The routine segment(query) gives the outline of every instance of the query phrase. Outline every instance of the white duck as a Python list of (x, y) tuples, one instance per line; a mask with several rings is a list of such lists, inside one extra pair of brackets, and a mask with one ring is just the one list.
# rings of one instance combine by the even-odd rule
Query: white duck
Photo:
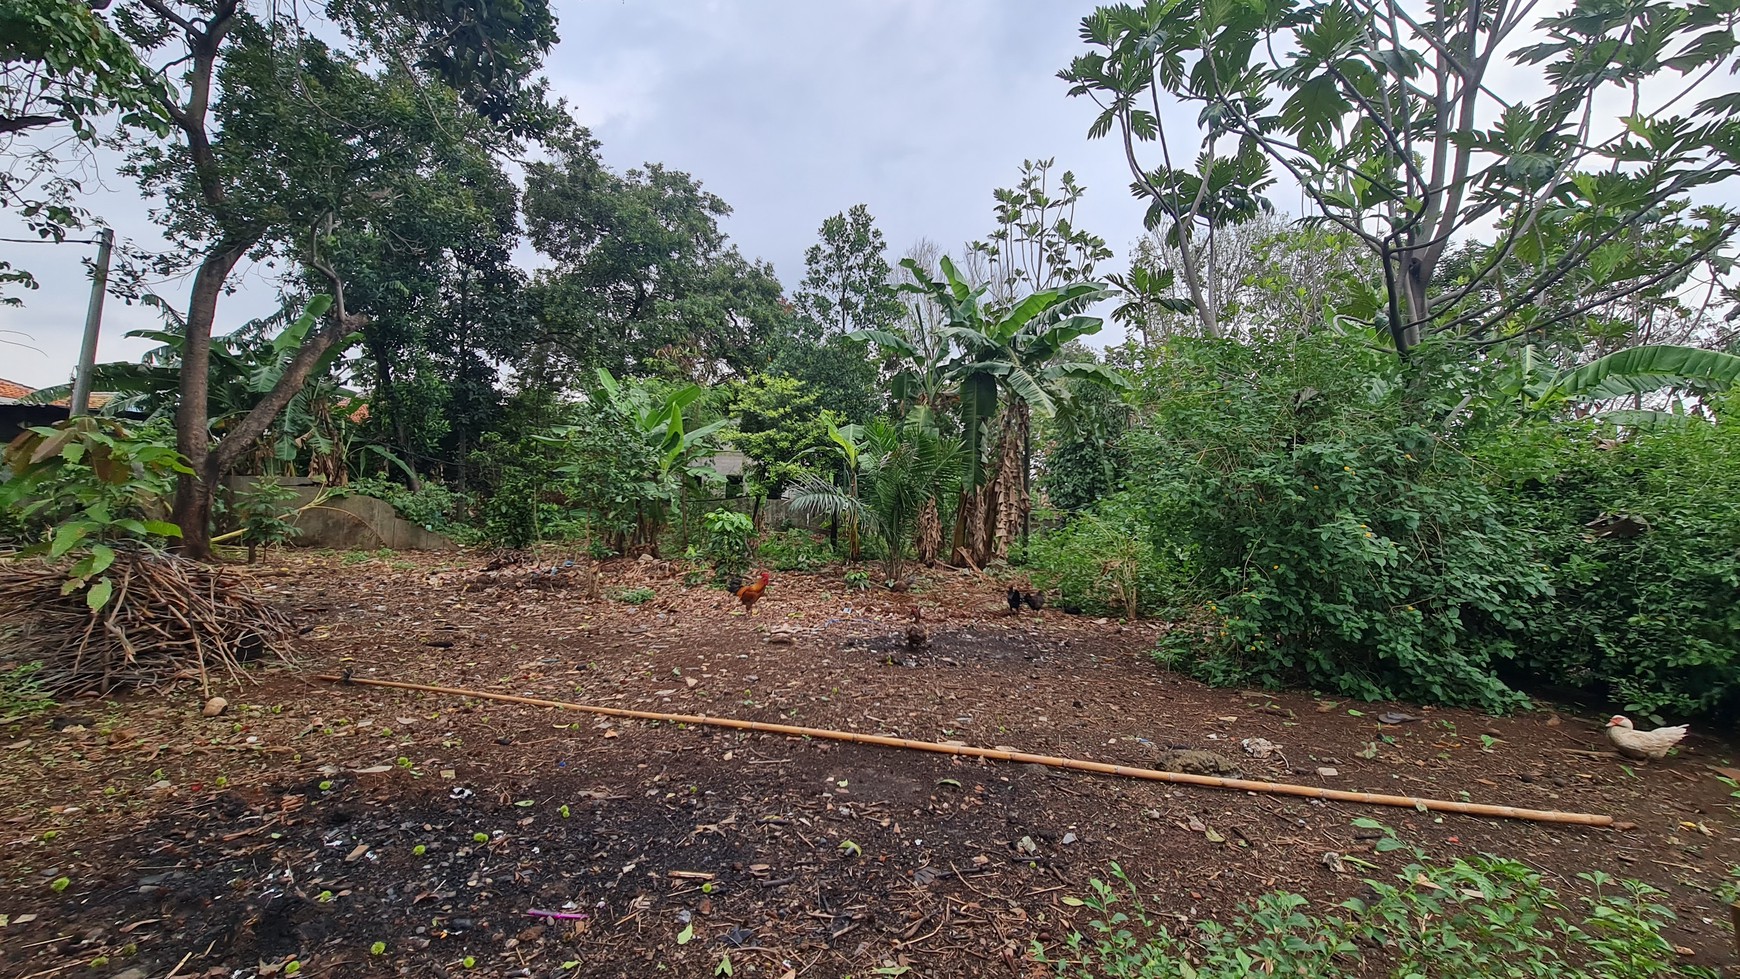
[(1688, 728), (1685, 724), (1646, 731), (1635, 730), (1632, 721), (1623, 715), (1614, 715), (1607, 723), (1607, 732), (1610, 739), (1621, 754), (1631, 758), (1660, 760), (1688, 734)]

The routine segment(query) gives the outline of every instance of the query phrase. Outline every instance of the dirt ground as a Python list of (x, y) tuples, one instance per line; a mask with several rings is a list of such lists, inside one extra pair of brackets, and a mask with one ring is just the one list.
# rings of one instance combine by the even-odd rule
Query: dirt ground
[[(605, 566), (598, 600), (563, 556), (482, 573), (483, 558), (289, 554), (249, 571), (297, 620), (298, 662), (250, 669), (251, 682), (220, 685), (228, 711), (205, 718), (196, 684), (0, 721), (0, 976), (361, 976), (1038, 976), (1029, 946), (1060, 941), (1088, 915), (1071, 901), (1118, 862), (1169, 924), (1187, 929), (1271, 888), (1298, 890), (1320, 910), (1402, 866), (1352, 820), (1375, 818), (1438, 857), (1488, 852), (1529, 862), (1570, 898), (1588, 870), (1641, 879), (1665, 890), (1688, 961), (1717, 967), (1735, 961), (1726, 910), (1711, 894), (1740, 857), (1734, 808), (1711, 766), (1732, 766), (1732, 746), (1696, 736), (1667, 763), (1627, 764), (1607, 752), (1598, 718), (1545, 709), (1512, 717), (1206, 687), (1159, 670), (1147, 656), (1161, 625), (1130, 626), (1051, 610), (1010, 615), (995, 582), (953, 573), (922, 577), (910, 593), (852, 590), (835, 574), (778, 574), (752, 617), (720, 590), (684, 586), (680, 567), (624, 561)], [(1622, 830), (1536, 824), (1161, 784), (875, 747), (643, 721), (318, 681), (319, 673), (350, 674), (664, 712), (715, 715), (1149, 766), (1171, 748), (1209, 749), (1235, 761), (1249, 778), (1610, 815), (1636, 826)], [(914, 655), (902, 638), (911, 605), (923, 607), (932, 642)], [(1281, 750), (1259, 760), (1240, 747), (1244, 738), (1267, 738)], [(1422, 719), (1386, 726), (1377, 717), (1393, 709)], [(1333, 870), (1329, 852), (1372, 863)], [(654, 593), (638, 606), (620, 598), (640, 586)]]

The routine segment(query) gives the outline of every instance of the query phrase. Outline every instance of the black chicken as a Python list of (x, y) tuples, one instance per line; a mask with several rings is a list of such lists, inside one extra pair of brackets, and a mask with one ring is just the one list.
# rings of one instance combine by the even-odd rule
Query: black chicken
[(1009, 587), (1007, 594), (1007, 603), (1012, 614), (1019, 612), (1024, 603), (1022, 594), (1016, 587)]
[(1042, 593), (1038, 592), (1025, 593), (1022, 597), (1025, 603), (1029, 608), (1035, 611), (1041, 610), (1044, 605), (1044, 599)]

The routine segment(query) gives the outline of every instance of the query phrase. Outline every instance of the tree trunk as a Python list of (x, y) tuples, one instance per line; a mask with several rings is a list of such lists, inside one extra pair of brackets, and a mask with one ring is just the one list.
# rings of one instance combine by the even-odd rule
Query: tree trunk
[(919, 561), (926, 566), (933, 566), (938, 558), (942, 542), (942, 532), (938, 502), (933, 495), (926, 501), (917, 518), (915, 534), (915, 552)]
[(1029, 506), (1024, 455), (1028, 431), (1028, 409), (1024, 403), (1013, 403), (1006, 408), (1000, 428), (999, 461), (997, 477), (997, 500), (996, 519), (990, 539), (990, 556), (999, 559), (1007, 558), (1010, 542), (1022, 536)]
[(179, 402), (176, 416), (177, 448), (193, 472), (179, 476), (173, 507), (175, 520), (182, 532), (180, 553), (195, 560), (211, 560), (211, 513), (217, 475), (212, 463), (209, 412), (210, 343), (218, 300), (227, 277), (252, 243), (232, 243), (207, 255), (197, 271), (190, 296), (181, 364)]

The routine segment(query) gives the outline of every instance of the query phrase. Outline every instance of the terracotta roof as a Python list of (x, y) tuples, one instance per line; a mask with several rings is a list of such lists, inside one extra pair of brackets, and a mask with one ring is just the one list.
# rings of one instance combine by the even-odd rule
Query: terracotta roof
[[(87, 411), (100, 409), (116, 396), (111, 392), (91, 392), (87, 399)], [(60, 407), (70, 407), (70, 395), (51, 402), (52, 405)]]
[(0, 378), (0, 399), (20, 399), (31, 393), (34, 389), (16, 382)]

